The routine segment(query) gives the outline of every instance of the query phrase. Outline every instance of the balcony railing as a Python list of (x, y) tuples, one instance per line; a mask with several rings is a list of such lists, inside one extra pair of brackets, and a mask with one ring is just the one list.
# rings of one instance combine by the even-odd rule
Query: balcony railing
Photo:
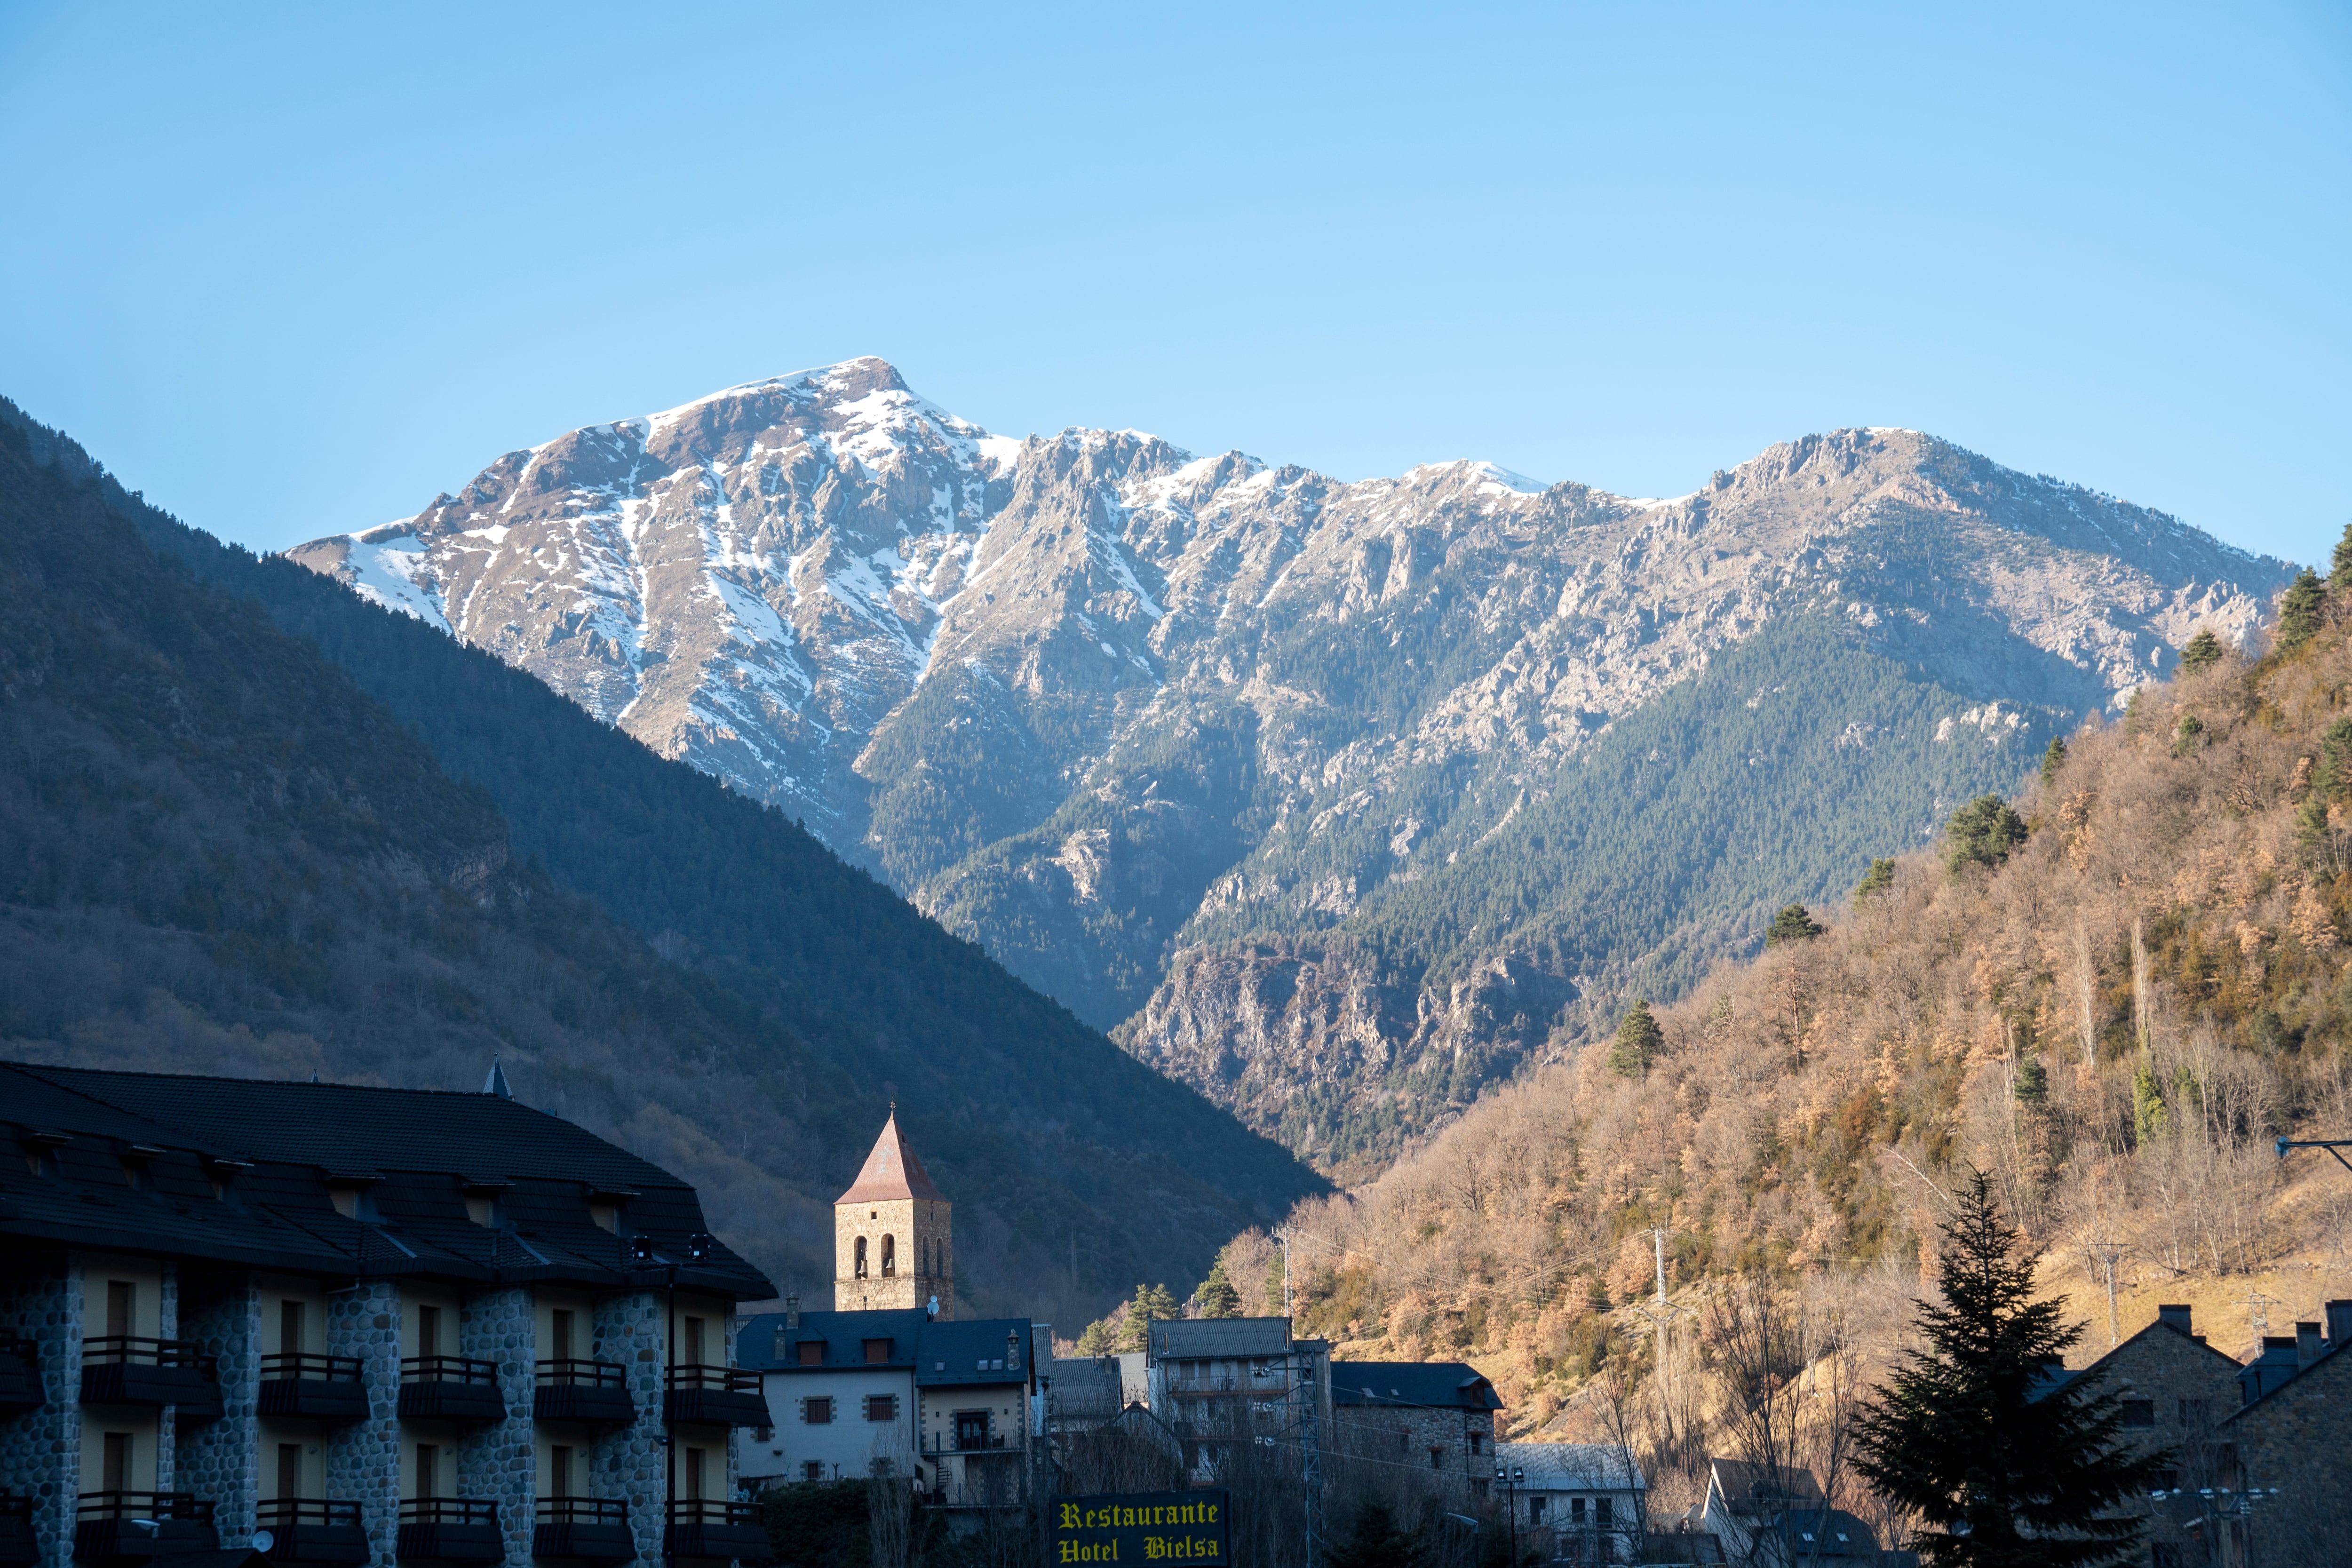
[(303, 1417), (332, 1421), (352, 1421), (365, 1418), (370, 1413), (368, 1394), (362, 1381), (363, 1363), (359, 1358), (304, 1352), (282, 1352), (260, 1358), (258, 1411), (263, 1415)]
[(81, 1396), (84, 1403), (176, 1406), (179, 1417), (194, 1420), (216, 1419), (224, 1413), (217, 1375), (218, 1357), (204, 1353), (194, 1342), (142, 1336), (89, 1337), (84, 1341)]
[(919, 1452), (932, 1456), (1003, 1450), (1007, 1447), (1006, 1435), (1002, 1433), (960, 1432), (951, 1434), (924, 1434)]
[(163, 1554), (219, 1550), (213, 1501), (182, 1492), (110, 1490), (80, 1494), (78, 1500), (74, 1556), (87, 1563), (138, 1563)]
[(769, 1424), (771, 1416), (761, 1388), (761, 1373), (753, 1370), (695, 1363), (668, 1369), (666, 1413), (670, 1421), (734, 1426), (757, 1426)]
[(433, 1355), (403, 1358), (398, 1415), (406, 1418), (438, 1418), (473, 1422), (495, 1422), (506, 1417), (505, 1401), (498, 1386), (498, 1367), (494, 1363), (456, 1356)]
[(533, 1415), (540, 1420), (571, 1420), (603, 1426), (625, 1426), (635, 1420), (636, 1409), (627, 1386), (625, 1370), (618, 1364), (575, 1358), (552, 1358), (537, 1362)]
[(0, 1494), (0, 1568), (31, 1568), (39, 1562), (38, 1542), (32, 1527), (32, 1498)]
[(671, 1557), (766, 1560), (773, 1553), (758, 1504), (711, 1499), (688, 1499), (669, 1502), (665, 1548)]
[(629, 1523), (629, 1504), (624, 1500), (570, 1497), (555, 1497), (538, 1500), (532, 1554), (545, 1558), (574, 1558), (600, 1562), (623, 1562), (636, 1556), (634, 1535)]
[(0, 1332), (0, 1415), (11, 1415), (44, 1405), (46, 1396), (40, 1373), (36, 1342), (11, 1332)]
[(364, 1564), (372, 1557), (361, 1503), (352, 1500), (281, 1498), (257, 1503), (257, 1522), (272, 1539), (265, 1553), (274, 1563)]
[(496, 1502), (484, 1500), (425, 1497), (402, 1501), (396, 1547), (396, 1556), (458, 1563), (487, 1563), (502, 1562), (506, 1554)]

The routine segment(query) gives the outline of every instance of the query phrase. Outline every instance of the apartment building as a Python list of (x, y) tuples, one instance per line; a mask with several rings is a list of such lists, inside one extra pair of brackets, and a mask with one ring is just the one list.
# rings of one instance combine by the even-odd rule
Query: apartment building
[(1361, 1460), (1423, 1468), (1442, 1483), (1461, 1485), (1471, 1495), (1484, 1497), (1491, 1490), (1495, 1464), (1495, 1421), (1502, 1404), (1491, 1383), (1465, 1363), (1333, 1362), (1330, 1365), (1330, 1388), (1336, 1419), (1335, 1453)]
[(1332, 1409), (1328, 1342), (1292, 1339), (1290, 1320), (1280, 1316), (1154, 1321), (1148, 1331), (1145, 1371), (1148, 1407), (1182, 1444), (1184, 1467), (1199, 1484), (1206, 1484), (1231, 1460), (1234, 1450), (1268, 1437), (1294, 1446), (1304, 1440), (1310, 1417), (1319, 1442), (1328, 1431)]
[(396, 1562), (475, 1564), (766, 1557), (766, 1533), (735, 1496), (740, 1430), (769, 1420), (756, 1376), (732, 1365), (735, 1303), (774, 1293), (761, 1273), (709, 1236), (695, 1191), (673, 1175), (495, 1088), (475, 1095), (0, 1065), (0, 1124), (16, 1149), (0, 1166), (0, 1564), (36, 1568), (220, 1568), (224, 1550), (278, 1562), (392, 1568)]

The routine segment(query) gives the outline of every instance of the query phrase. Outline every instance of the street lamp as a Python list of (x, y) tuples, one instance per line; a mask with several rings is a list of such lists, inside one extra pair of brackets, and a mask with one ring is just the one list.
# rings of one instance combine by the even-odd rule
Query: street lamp
[(1516, 1488), (1525, 1480), (1523, 1468), (1513, 1467), (1508, 1469), (1498, 1464), (1496, 1470), (1496, 1480), (1507, 1487), (1507, 1515), (1509, 1521), (1511, 1562), (1515, 1568), (1519, 1561), (1517, 1536)]
[[(2183, 1529), (2199, 1530), (2209, 1521), (2222, 1525), (2233, 1521), (2239, 1524), (2245, 1549), (2244, 1562), (2250, 1566), (2254, 1563), (2251, 1525), (2256, 1503), (2273, 1501), (2282, 1495), (2279, 1488), (2249, 1488), (2237, 1491), (2224, 1488), (2197, 1488), (2193, 1495), (2200, 1500), (2206, 1511), (2183, 1523)], [(2188, 1489), (2157, 1489), (2148, 1494), (2154, 1501), (2185, 1499), (2192, 1495)]]

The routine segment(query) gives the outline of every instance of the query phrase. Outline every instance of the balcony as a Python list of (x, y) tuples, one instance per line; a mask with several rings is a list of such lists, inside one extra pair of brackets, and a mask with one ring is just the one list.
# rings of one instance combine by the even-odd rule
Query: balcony
[(403, 1358), (397, 1413), (403, 1418), (435, 1418), (473, 1423), (497, 1422), (506, 1418), (505, 1402), (498, 1385), (498, 1367), (492, 1363), (460, 1357), (434, 1355)]
[(212, 1501), (176, 1492), (108, 1491), (79, 1494), (73, 1556), (83, 1563), (120, 1565), (144, 1563), (160, 1555), (220, 1550)]
[(1007, 1447), (1005, 1434), (967, 1429), (950, 1434), (940, 1433), (925, 1434), (921, 1440), (920, 1454), (929, 1457), (1003, 1451)]
[(359, 1358), (319, 1354), (289, 1352), (261, 1357), (257, 1407), (262, 1415), (301, 1417), (344, 1423), (366, 1418), (371, 1414), (368, 1394), (362, 1380), (362, 1364)]
[(664, 1551), (675, 1558), (768, 1560), (774, 1554), (757, 1504), (702, 1499), (671, 1501)]
[(475, 1500), (425, 1498), (402, 1501), (396, 1544), (397, 1557), (461, 1563), (495, 1563), (504, 1561), (505, 1548), (495, 1501)]
[(39, 1372), (36, 1342), (9, 1332), (0, 1332), (0, 1418), (43, 1405), (45, 1392)]
[(365, 1564), (371, 1560), (371, 1549), (364, 1527), (362, 1505), (355, 1501), (283, 1498), (257, 1503), (258, 1527), (272, 1538), (265, 1554), (273, 1563)]
[(626, 1385), (625, 1369), (617, 1364), (578, 1359), (549, 1359), (537, 1362), (533, 1415), (536, 1420), (566, 1420), (604, 1426), (630, 1426), (635, 1418), (635, 1407)]
[(772, 1418), (762, 1391), (759, 1372), (695, 1363), (670, 1368), (667, 1375), (667, 1418), (673, 1423), (696, 1423), (727, 1426), (756, 1426), (768, 1425)]
[(202, 1353), (193, 1342), (138, 1336), (100, 1336), (84, 1342), (81, 1398), (83, 1403), (176, 1407), (180, 1418), (202, 1421), (218, 1419), (223, 1413), (216, 1357)]
[(637, 1555), (634, 1535), (629, 1524), (628, 1503), (620, 1500), (562, 1497), (541, 1499), (538, 1503), (532, 1551), (535, 1557), (579, 1559), (593, 1562), (626, 1562)]
[(31, 1568), (39, 1562), (37, 1541), (33, 1528), (30, 1498), (0, 1494), (0, 1568)]

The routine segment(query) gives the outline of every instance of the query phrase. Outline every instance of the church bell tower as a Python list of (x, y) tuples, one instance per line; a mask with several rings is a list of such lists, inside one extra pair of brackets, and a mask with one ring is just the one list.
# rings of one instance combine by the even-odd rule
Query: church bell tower
[(835, 1201), (836, 1271), (835, 1306), (837, 1310), (924, 1308), (936, 1297), (940, 1320), (953, 1318), (951, 1205), (935, 1185), (896, 1123), (895, 1108), (852, 1186)]

